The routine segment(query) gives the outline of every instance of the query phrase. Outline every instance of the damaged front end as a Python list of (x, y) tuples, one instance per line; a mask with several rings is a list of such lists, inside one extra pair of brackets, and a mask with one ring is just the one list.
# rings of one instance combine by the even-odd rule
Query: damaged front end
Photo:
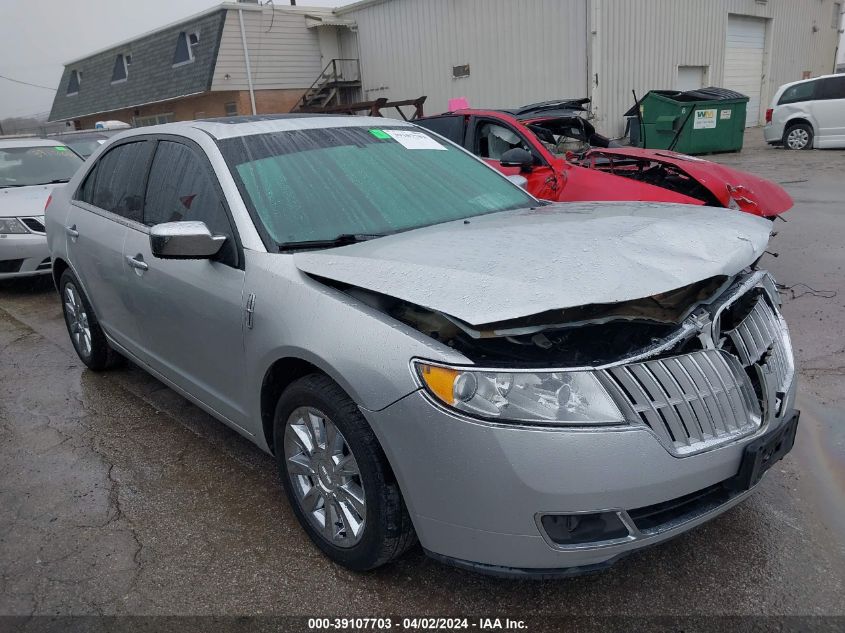
[[(795, 375), (788, 331), (779, 311), (779, 294), (768, 273), (748, 270), (734, 276), (715, 276), (672, 291), (632, 301), (575, 307), (476, 327), (454, 317), (375, 292), (322, 279), (347, 294), (465, 355), (474, 367), (441, 367), (428, 363), (416, 365), (422, 381), (443, 404), (485, 419), (505, 418), (531, 424), (561, 421), (588, 425), (628, 423), (647, 426), (669, 451), (680, 456), (699, 452), (753, 433), (786, 412)], [(432, 384), (446, 385), (443, 394), (431, 389)]]
[(788, 193), (779, 185), (761, 177), (713, 162), (667, 150), (651, 150), (635, 148), (600, 148), (569, 156), (570, 163), (586, 168), (656, 186), (701, 201), (708, 206), (729, 208), (764, 217), (772, 218), (791, 209), (794, 203)]

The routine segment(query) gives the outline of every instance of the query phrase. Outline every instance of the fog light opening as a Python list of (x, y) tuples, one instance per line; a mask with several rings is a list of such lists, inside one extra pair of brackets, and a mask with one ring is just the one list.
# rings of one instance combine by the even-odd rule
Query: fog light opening
[(574, 545), (616, 540), (628, 538), (631, 534), (616, 512), (603, 512), (601, 513), (571, 514), (551, 514), (543, 515), (541, 519), (542, 526), (550, 540), (559, 545)]

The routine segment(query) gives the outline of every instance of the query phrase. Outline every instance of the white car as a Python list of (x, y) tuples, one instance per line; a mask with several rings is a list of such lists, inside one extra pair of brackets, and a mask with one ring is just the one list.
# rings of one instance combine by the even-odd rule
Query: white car
[(845, 75), (839, 74), (820, 77), (791, 83), (780, 87), (766, 113), (766, 125), (764, 129), (764, 138), (770, 145), (782, 145), (788, 149), (797, 150), (806, 150), (814, 148), (845, 148)]
[(51, 270), (50, 257), (46, 242), (44, 218), (46, 204), (54, 188), (68, 181), (84, 161), (63, 143), (42, 139), (0, 140), (0, 279), (48, 274)]

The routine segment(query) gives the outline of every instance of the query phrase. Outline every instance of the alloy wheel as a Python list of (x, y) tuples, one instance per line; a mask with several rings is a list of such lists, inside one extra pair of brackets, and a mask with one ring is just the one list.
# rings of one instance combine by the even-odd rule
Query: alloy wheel
[(358, 464), (344, 436), (327, 415), (313, 407), (299, 407), (290, 414), (285, 427), (284, 444), (286, 470), (302, 513), (321, 536), (334, 546), (349, 548), (358, 543), (362, 537), (365, 529), (366, 508), (364, 489)]
[(790, 149), (796, 150), (800, 150), (805, 148), (809, 142), (809, 134), (804, 128), (797, 128), (790, 131), (787, 136), (787, 143)]
[(64, 288), (64, 300), (63, 305), (72, 341), (79, 354), (85, 358), (90, 357), (92, 350), (92, 335), (87, 313), (78, 290), (73, 283), (67, 283)]

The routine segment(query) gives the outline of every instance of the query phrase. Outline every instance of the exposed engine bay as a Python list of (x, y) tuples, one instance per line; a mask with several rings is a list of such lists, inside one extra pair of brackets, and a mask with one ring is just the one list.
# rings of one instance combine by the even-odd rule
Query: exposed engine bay
[[(428, 336), (460, 352), (479, 365), (531, 367), (598, 367), (624, 360), (654, 358), (699, 350), (708, 342), (710, 347), (723, 345), (725, 341), (712, 341), (713, 335), (707, 325), (719, 319), (721, 328), (729, 329), (745, 317), (758, 297), (754, 292), (748, 292), (749, 280), (759, 280), (762, 274), (746, 271), (734, 277), (716, 276), (665, 293), (631, 301), (590, 305), (548, 312), (519, 319), (474, 327), (451, 316), (378, 293), (324, 279), (319, 280), (334, 287)], [(729, 311), (724, 308), (729, 303), (733, 303)]]
[(719, 207), (723, 205), (710, 190), (705, 187), (678, 167), (669, 163), (659, 162), (648, 158), (609, 156), (593, 152), (588, 155), (569, 155), (569, 161), (574, 164), (610, 174), (631, 179), (673, 191), (677, 193), (701, 200), (707, 205)]

